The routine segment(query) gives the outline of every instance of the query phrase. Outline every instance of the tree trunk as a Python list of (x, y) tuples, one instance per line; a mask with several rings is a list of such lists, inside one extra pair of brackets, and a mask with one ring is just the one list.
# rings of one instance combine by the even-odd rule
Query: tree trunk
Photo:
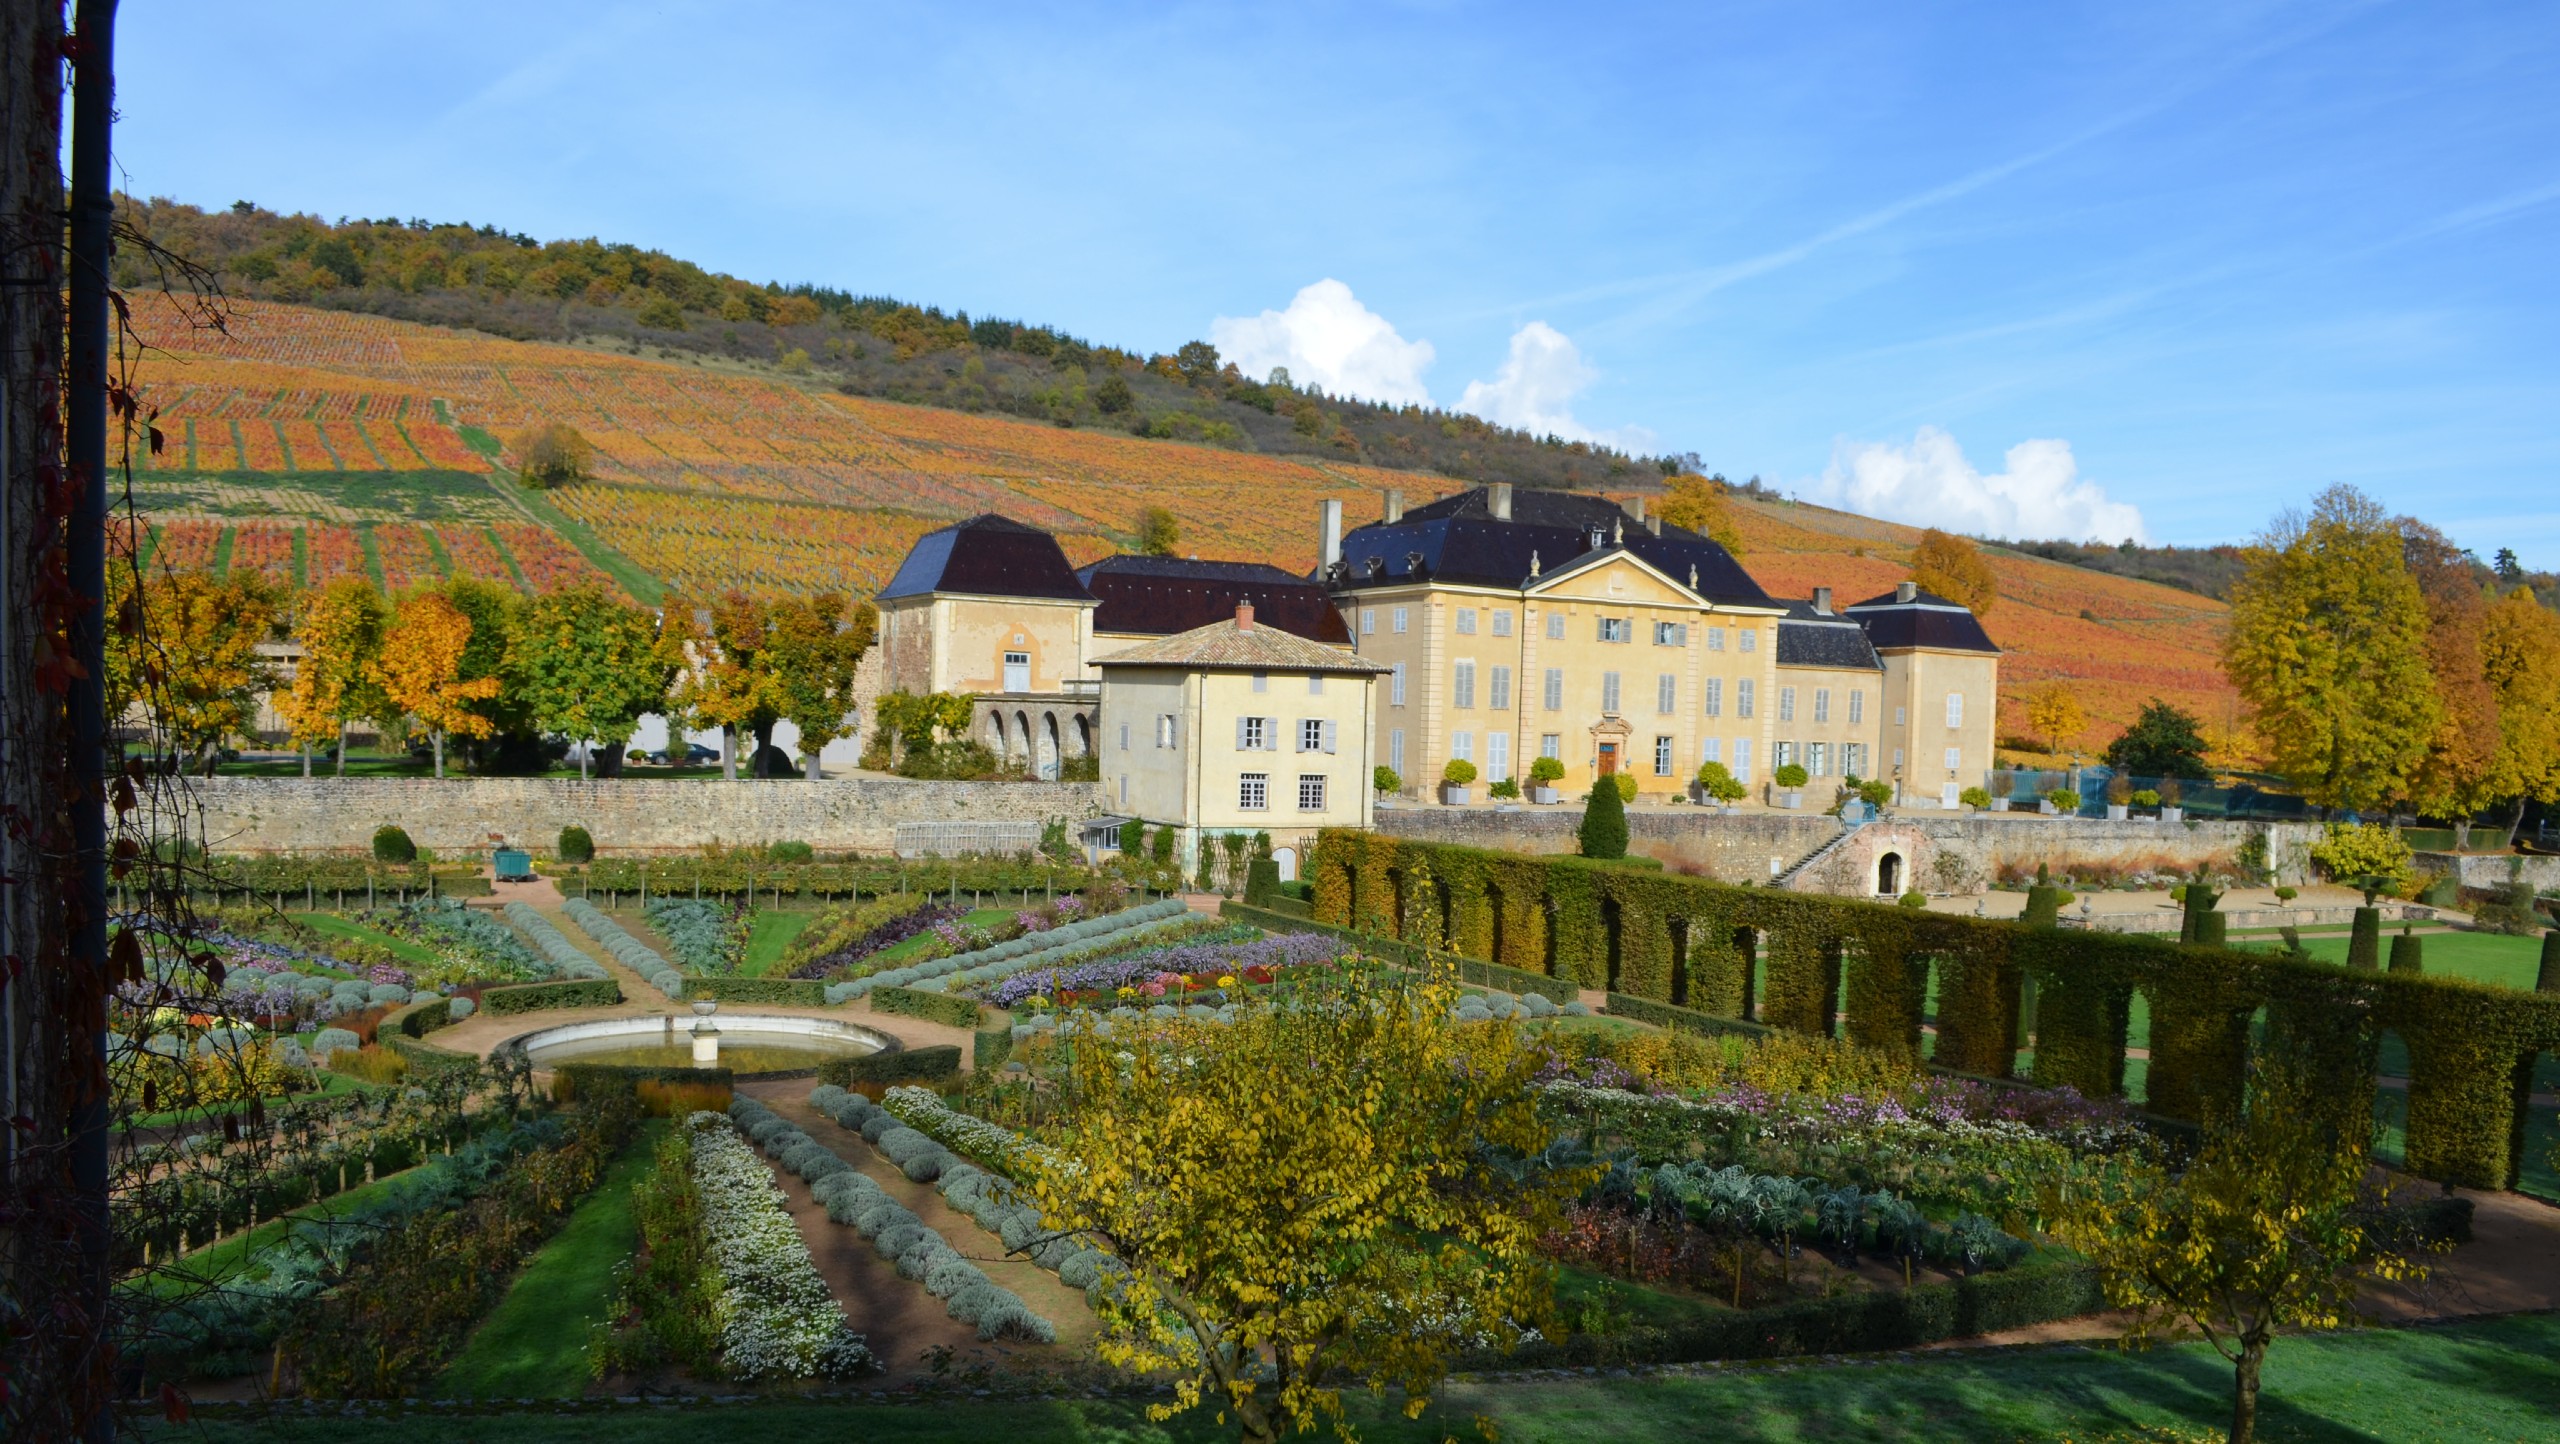
[(721, 731), (721, 758), (724, 781), (733, 782), (737, 780), (736, 746), (736, 728), (732, 725), (724, 725)]
[(592, 753), (592, 740), (581, 741), (580, 751), (581, 781), (590, 780), (589, 765)]
[(345, 769), (347, 746), (347, 725), (343, 720), (339, 726), (335, 750), (335, 774), (343, 779)]
[(2468, 850), (2472, 821), (2468, 814), (2455, 819), (2454, 826), (2456, 853)]
[(434, 757), (434, 776), (441, 780), (445, 775), (445, 734), (442, 728), (432, 729), (431, 735)]
[(2253, 1444), (2260, 1383), (2260, 1373), (2265, 1347), (2264, 1340), (2243, 1341), (2239, 1359), (2235, 1363), (2235, 1385), (2232, 1419), (2229, 1437), (2230, 1444)]
[(2527, 808), (2526, 798), (2520, 794), (2515, 800), (2509, 824), (2506, 831), (2506, 845), (2508, 850), (2512, 851), (2516, 843)]
[(307, 780), (312, 776), (312, 757), (310, 745), (306, 742), (301, 747), (301, 776)]
[(823, 780), (819, 750), (812, 749), (805, 752), (805, 773), (807, 781), (816, 782)]

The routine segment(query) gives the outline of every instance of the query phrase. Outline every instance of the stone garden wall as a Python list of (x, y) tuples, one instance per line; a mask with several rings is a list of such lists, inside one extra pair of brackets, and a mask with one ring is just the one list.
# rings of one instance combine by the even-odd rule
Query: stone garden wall
[(493, 834), (546, 851), (566, 824), (587, 827), (602, 854), (691, 852), (708, 844), (743, 845), (796, 840), (822, 850), (889, 851), (899, 823), (1076, 821), (1096, 814), (1101, 793), (1092, 783), (930, 782), (880, 778), (763, 781), (494, 778), (212, 778), (189, 783), (207, 845), (217, 853), (273, 853), (365, 848), (378, 826), (397, 823), (419, 844), (449, 855), (488, 847)]
[[(2289, 880), (2299, 881), (2299, 849), (2317, 829), (2215, 821), (2164, 823), (2154, 820), (2051, 819), (2027, 814), (1947, 815), (1905, 812), (1873, 825), (1789, 881), (1790, 889), (1850, 895), (1872, 895), (1882, 854), (1897, 853), (1901, 885), (1938, 893), (1979, 892), (2007, 866), (2031, 872), (2040, 862), (2061, 877), (2092, 867), (2182, 872), (2201, 866), (2230, 867), (2243, 844), (2258, 833), (2269, 833), (2269, 855)], [(1799, 863), (1839, 835), (1839, 823), (1826, 815), (1771, 812), (1725, 814), (1701, 808), (1638, 808), (1629, 810), (1630, 853), (1659, 859), (1673, 869), (1733, 883), (1764, 882)], [(1580, 808), (1380, 808), (1377, 830), (1417, 840), (1539, 854), (1574, 853)]]

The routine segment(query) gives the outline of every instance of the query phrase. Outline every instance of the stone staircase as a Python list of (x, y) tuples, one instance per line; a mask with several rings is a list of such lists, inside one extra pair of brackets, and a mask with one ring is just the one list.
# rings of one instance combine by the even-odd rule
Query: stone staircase
[(1858, 823), (1844, 824), (1837, 833), (1770, 880), (1768, 886), (1782, 890), (1793, 890), (1797, 879), (1829, 857), (1848, 842), (1856, 834)]

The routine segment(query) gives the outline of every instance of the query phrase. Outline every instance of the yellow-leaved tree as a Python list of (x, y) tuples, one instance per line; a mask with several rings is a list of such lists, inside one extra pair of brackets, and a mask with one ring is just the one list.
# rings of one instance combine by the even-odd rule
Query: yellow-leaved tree
[(2560, 617), (2538, 603), (2531, 591), (2518, 587), (2489, 605), (2483, 626), (2481, 648), (2484, 673), (2497, 698), (2499, 738), (2491, 772), (2497, 792), (2512, 805), (2507, 837), (2511, 846), (2529, 801), (2560, 802)]
[(2027, 720), (2033, 732), (2047, 740), (2049, 752), (2060, 754), (2088, 725), (2087, 714), (2079, 700), (2066, 683), (2057, 680), (2048, 683), (2033, 696), (2027, 708)]
[(1912, 580), (1926, 591), (1968, 607), (1978, 617), (1990, 615), (1998, 600), (1997, 578), (1989, 564), (1969, 539), (1932, 528), (1923, 530), (1910, 561)]
[(219, 580), (202, 571), (162, 571), (144, 575), (136, 592), (128, 581), (119, 588), (114, 642), (107, 648), (104, 686), (110, 718), (120, 718), (138, 702), (144, 705), (172, 766), (201, 767), (210, 776), (224, 738), (248, 730), (254, 721), (259, 697), (273, 688), (276, 670), (256, 647), (274, 638), (279, 619), (279, 596), (262, 574), (244, 569)]
[(367, 579), (342, 575), (323, 587), (304, 593), (295, 606), (294, 628), (302, 650), (291, 689), (276, 695), (273, 703), (303, 750), (303, 774), (309, 777), (311, 748), (329, 745), (335, 752), (337, 773), (344, 775), (344, 734), (349, 723), (387, 709), (387, 703), (370, 670), (379, 657), (390, 615), (383, 599)]
[(476, 738), (491, 735), (494, 724), (469, 704), (494, 698), (501, 684), (495, 675), (464, 679), (462, 665), (474, 631), (471, 618), (440, 592), (419, 592), (401, 602), (369, 674), (390, 705), (428, 729), (433, 743), (435, 776), (443, 777), (447, 733)]
[(1552, 1131), (1538, 1116), (1530, 1083), (1540, 1058), (1500, 1024), (1458, 1028), (1446, 1022), (1456, 990), (1399, 973), (1301, 989), (1285, 1002), (1253, 1004), (1231, 1025), (1176, 1020), (1121, 1026), (1109, 1038), (1068, 1043), (1063, 1115), (1024, 1164), (1048, 1228), (1104, 1238), (1129, 1270), (1098, 1291), (1104, 1361), (1176, 1379), (1177, 1403), (1151, 1410), (1159, 1420), (1205, 1402), (1253, 1444), (1329, 1422), (1345, 1436), (1340, 1384), (1404, 1388), (1408, 1415), (1419, 1415), (1455, 1355), (1475, 1347), (1505, 1348), (1552, 1317), (1552, 1277), (1536, 1246), (1594, 1174), (1588, 1167), (1544, 1167)]
[(2145, 1343), (2190, 1324), (2234, 1366), (2234, 1387), (2229, 1438), (2232, 1444), (2253, 1440), (2263, 1359), (2279, 1330), (2353, 1326), (2357, 1293), (2370, 1280), (2414, 1280), (2425, 1272), (2404, 1243), (2377, 1230), (2381, 1202), (2367, 1181), (2367, 1119), (2325, 1095), (2318, 1068), (2262, 1056), (2252, 1060), (2244, 1112), (2210, 1125), (2200, 1148), (2181, 1173), (2147, 1161), (2046, 1191), (2043, 1205), (2057, 1238), (2095, 1263), (2111, 1303), (2132, 1313), (2127, 1337)]
[(1668, 479), (1669, 493), (1657, 509), (1664, 522), (1711, 538), (1737, 558), (1744, 554), (1744, 546), (1727, 497), (1726, 486), (1721, 479), (1683, 472)]

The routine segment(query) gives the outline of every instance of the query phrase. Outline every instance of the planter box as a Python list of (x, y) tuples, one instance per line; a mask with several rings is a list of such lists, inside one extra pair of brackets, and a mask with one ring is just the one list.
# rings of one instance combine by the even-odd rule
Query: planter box
[(2183, 807), (2164, 806), (2159, 809), (2159, 820), (2165, 823), (2178, 823), (2183, 821)]
[(2109, 820), (2126, 820), (2129, 815), (2128, 805), (2124, 804), (2108, 803), (2107, 808), (2107, 816)]
[(2039, 811), (2042, 815), (2051, 816), (2058, 815), (2058, 810), (2053, 803), (2048, 800), (2040, 800), (2037, 805)]
[(1804, 793), (1800, 790), (1782, 790), (1777, 794), (1779, 806), (1786, 809), (1801, 809)]
[(1470, 787), (1462, 785), (1443, 783), (1440, 788), (1441, 800), (1444, 805), (1463, 806), (1469, 804), (1471, 793)]
[(1556, 787), (1540, 785), (1529, 789), (1531, 800), (1537, 804), (1552, 805), (1561, 801), (1561, 794)]
[(2007, 813), (2011, 807), (2011, 799), (2005, 798), (1994, 798), (1989, 807), (1990, 811), (1997, 813)]

